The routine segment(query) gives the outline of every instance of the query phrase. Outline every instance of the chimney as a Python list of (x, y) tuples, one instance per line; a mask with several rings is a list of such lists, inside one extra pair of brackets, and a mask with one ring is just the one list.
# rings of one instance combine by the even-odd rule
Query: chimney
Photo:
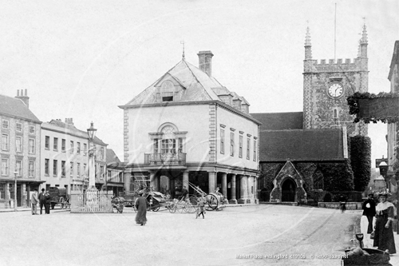
[(73, 123), (73, 118), (65, 118), (65, 124), (69, 125), (73, 125), (71, 126), (75, 125)]
[(18, 89), (17, 92), (17, 96), (14, 98), (20, 99), (24, 102), (27, 107), (29, 108), (29, 97), (27, 95), (27, 89), (25, 89), (25, 96), (23, 91), (21, 88), (20, 92)]
[(201, 51), (198, 53), (199, 61), (199, 68), (209, 76), (211, 77), (212, 75), (212, 59), (213, 55), (211, 51)]

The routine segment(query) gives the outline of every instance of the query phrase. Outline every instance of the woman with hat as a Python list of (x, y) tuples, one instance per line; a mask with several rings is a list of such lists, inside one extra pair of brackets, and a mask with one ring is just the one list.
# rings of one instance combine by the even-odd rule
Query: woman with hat
[(139, 196), (136, 201), (135, 204), (135, 206), (137, 210), (136, 218), (135, 219), (136, 223), (141, 225), (142, 226), (146, 224), (147, 220), (146, 218), (147, 206), (146, 198), (144, 197), (143, 196), (144, 192), (143, 191), (139, 191)]
[(392, 224), (394, 220), (394, 207), (392, 203), (387, 201), (388, 193), (379, 193), (379, 202), (376, 208), (376, 220), (374, 236), (374, 246), (379, 247), (377, 248), (384, 251), (388, 250), (389, 254), (395, 254), (396, 252)]

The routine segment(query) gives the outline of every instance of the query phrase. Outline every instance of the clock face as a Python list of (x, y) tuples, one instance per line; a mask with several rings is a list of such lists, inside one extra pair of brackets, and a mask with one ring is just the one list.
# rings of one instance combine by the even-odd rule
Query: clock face
[(343, 95), (344, 91), (341, 85), (337, 84), (333, 84), (329, 87), (328, 92), (328, 94), (332, 97), (337, 98)]

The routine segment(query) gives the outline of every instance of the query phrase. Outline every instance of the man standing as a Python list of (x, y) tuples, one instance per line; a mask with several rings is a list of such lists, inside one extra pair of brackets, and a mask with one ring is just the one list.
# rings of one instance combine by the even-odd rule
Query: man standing
[(367, 217), (368, 221), (368, 226), (367, 233), (370, 234), (372, 233), (373, 229), (373, 218), (376, 214), (376, 205), (375, 201), (373, 197), (374, 196), (373, 194), (369, 194), (368, 197), (368, 199), (363, 202), (362, 207), (363, 211), (363, 215)]
[(31, 197), (32, 211), (32, 215), (37, 215), (37, 204), (39, 200), (38, 199), (37, 193), (37, 189), (35, 189), (32, 194)]
[(50, 214), (50, 211), (51, 199), (50, 195), (48, 191), (46, 191), (44, 195), (45, 195), (45, 212), (46, 214)]
[(46, 201), (45, 190), (43, 187), (41, 190), (41, 193), (39, 195), (40, 213), (41, 214), (42, 214), (42, 210), (45, 205)]

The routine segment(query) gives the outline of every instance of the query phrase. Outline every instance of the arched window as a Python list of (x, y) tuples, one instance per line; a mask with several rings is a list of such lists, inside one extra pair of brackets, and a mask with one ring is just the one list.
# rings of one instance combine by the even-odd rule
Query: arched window
[(165, 123), (159, 128), (158, 132), (154, 133), (150, 133), (151, 137), (153, 141), (153, 152), (156, 154), (160, 153), (161, 154), (171, 154), (182, 153), (184, 152), (183, 147), (183, 143), (187, 132), (179, 132), (176, 126), (171, 123)]
[(173, 97), (175, 92), (175, 88), (173, 82), (172, 82), (168, 80), (163, 82), (160, 88), (161, 96), (161, 98), (163, 102), (168, 101), (173, 101)]

